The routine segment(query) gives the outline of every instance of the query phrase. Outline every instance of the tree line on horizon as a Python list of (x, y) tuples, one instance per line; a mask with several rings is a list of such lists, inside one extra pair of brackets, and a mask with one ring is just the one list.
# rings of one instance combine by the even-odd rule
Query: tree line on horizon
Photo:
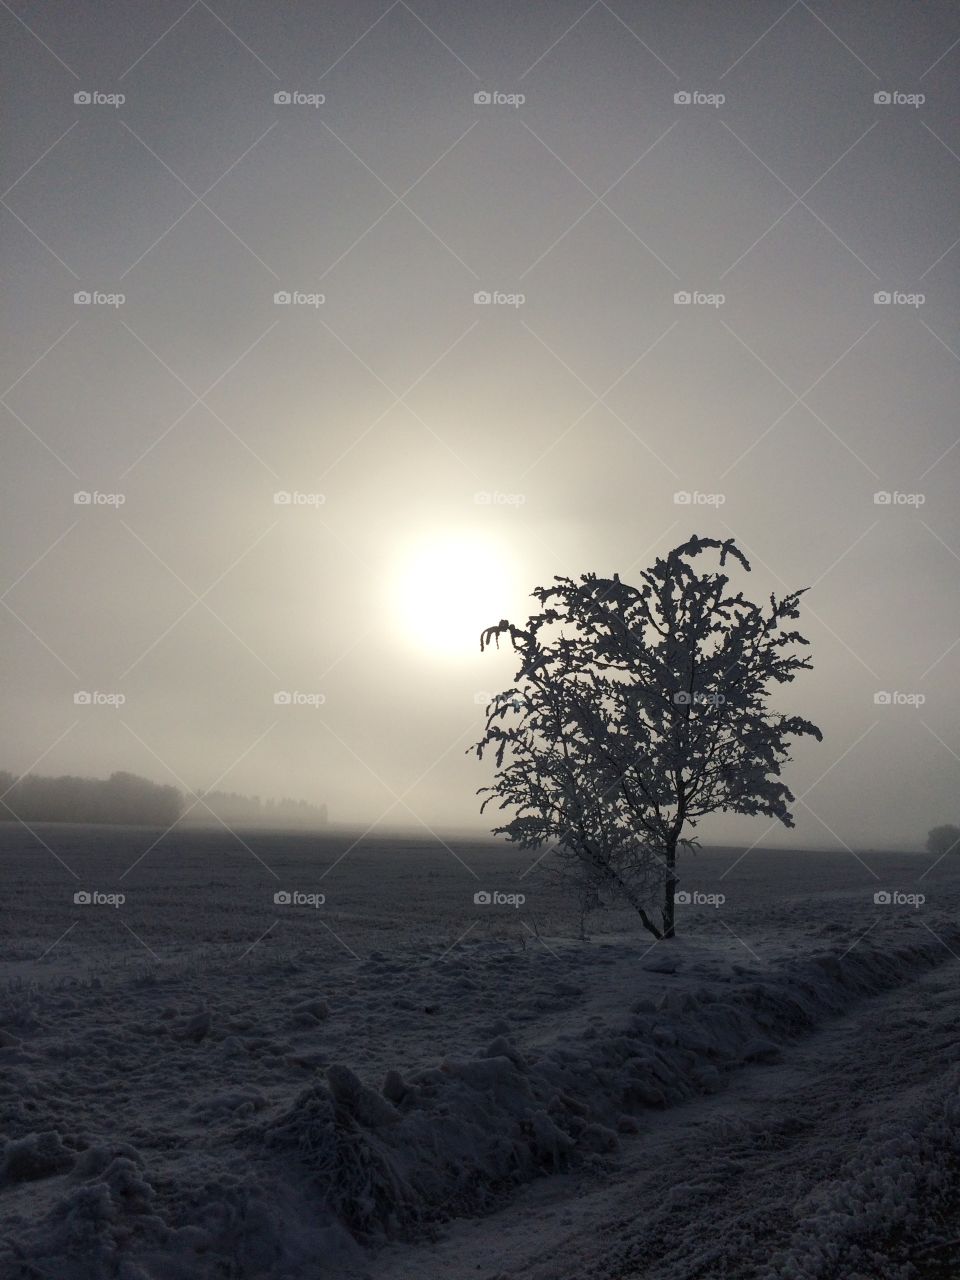
[(277, 800), (229, 792), (211, 790), (207, 792), (198, 791), (197, 795), (202, 802), (192, 809), (188, 816), (189, 825), (218, 825), (217, 818), (225, 822), (269, 826), (309, 828), (327, 824), (327, 804), (314, 805), (309, 802), (284, 797)]
[(189, 826), (219, 826), (226, 823), (284, 828), (307, 829), (327, 825), (327, 806), (290, 799), (276, 800), (219, 791), (198, 792), (188, 803), (177, 787), (159, 784), (129, 772), (115, 771), (107, 780), (66, 775), (46, 777), (29, 774), (18, 777), (0, 769), (0, 821), (62, 822), (84, 824), (142, 825), (172, 827), (182, 819)]
[(91, 824), (174, 825), (183, 811), (183, 799), (176, 787), (159, 785), (132, 773), (117, 770), (107, 780), (72, 776), (45, 777), (30, 774), (19, 777), (0, 770), (0, 820), (9, 821), (65, 822)]
[(935, 855), (943, 855), (949, 853), (960, 853), (960, 827), (954, 824), (944, 824), (929, 830), (926, 847), (928, 852)]

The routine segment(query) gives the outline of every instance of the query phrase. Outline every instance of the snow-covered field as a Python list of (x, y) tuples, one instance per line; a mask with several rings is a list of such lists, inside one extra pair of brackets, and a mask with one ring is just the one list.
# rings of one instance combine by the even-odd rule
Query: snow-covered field
[[(696, 1278), (931, 1280), (959, 1275), (960, 1177), (959, 1018), (960, 861), (876, 852), (705, 851), (687, 860), (682, 888), (706, 900), (679, 908), (681, 939), (655, 945), (627, 912), (590, 918), (582, 941), (576, 907), (521, 854), (479, 841), (357, 837), (183, 832), (160, 841), (145, 829), (37, 827), (36, 834), (0, 827), (0, 1206), (0, 1276), (30, 1280), (368, 1277), (372, 1280), (692, 1280)], [(524, 895), (524, 903), (473, 901), (476, 893)], [(74, 903), (77, 891), (105, 900)]]

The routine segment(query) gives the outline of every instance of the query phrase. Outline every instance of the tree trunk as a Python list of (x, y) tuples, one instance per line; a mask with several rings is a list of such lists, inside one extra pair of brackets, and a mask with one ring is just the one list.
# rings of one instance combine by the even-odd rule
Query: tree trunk
[(678, 881), (676, 877), (676, 840), (667, 844), (665, 856), (666, 874), (664, 893), (664, 903), (662, 912), (663, 924), (663, 939), (675, 938), (675, 894)]
[(627, 899), (637, 912), (645, 928), (659, 941), (664, 936), (647, 914), (642, 905), (629, 891), (620, 878), (616, 877), (624, 892)]

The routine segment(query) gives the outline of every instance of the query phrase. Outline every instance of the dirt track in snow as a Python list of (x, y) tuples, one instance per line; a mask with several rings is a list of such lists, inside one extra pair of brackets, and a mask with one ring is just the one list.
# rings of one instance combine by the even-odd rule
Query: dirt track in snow
[[(831, 1280), (872, 1280), (909, 1274), (944, 1277), (960, 1275), (960, 1244), (945, 1248), (960, 1199), (960, 1173), (955, 1164), (936, 1196), (911, 1180), (933, 1170), (917, 1134), (936, 1113), (941, 1100), (957, 1096), (960, 1058), (960, 961), (947, 956), (944, 964), (895, 990), (869, 999), (789, 1049), (780, 1065), (750, 1067), (736, 1075), (722, 1094), (689, 1103), (654, 1118), (645, 1133), (626, 1142), (620, 1164), (602, 1181), (570, 1176), (528, 1186), (509, 1209), (479, 1222), (457, 1224), (437, 1246), (382, 1255), (368, 1273), (376, 1280), (418, 1276), (454, 1280), (690, 1280), (753, 1280), (815, 1276)], [(920, 1223), (904, 1227), (883, 1211), (883, 1194), (918, 1216)], [(922, 1255), (923, 1272), (902, 1271), (902, 1263)], [(857, 1247), (875, 1256), (857, 1260)]]

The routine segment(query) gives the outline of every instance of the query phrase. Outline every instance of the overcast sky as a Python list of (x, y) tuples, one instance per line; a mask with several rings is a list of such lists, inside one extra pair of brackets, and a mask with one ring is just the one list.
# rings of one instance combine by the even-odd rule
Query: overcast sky
[[(759, 597), (802, 586), (814, 671), (779, 691), (780, 706), (819, 722), (825, 742), (802, 744), (788, 779), (798, 795), (796, 844), (918, 846), (933, 823), (960, 819), (960, 573), (957, 280), (960, 192), (960, 20), (950, 3), (409, 3), (115, 2), (13, 0), (0, 11), (7, 60), (2, 221), (10, 335), (3, 358), (2, 768), (103, 775), (124, 767), (164, 782), (326, 801), (338, 822), (481, 829), (474, 792), (490, 775), (463, 751), (481, 732), (482, 695), (510, 678), (509, 657), (478, 654), (479, 626), (527, 612), (526, 593), (555, 574), (630, 574), (693, 533), (737, 537), (754, 565), (744, 590)], [(762, 818), (707, 824), (701, 837), (750, 841), (765, 834)], [(458, 557), (472, 586), (464, 600)]]

